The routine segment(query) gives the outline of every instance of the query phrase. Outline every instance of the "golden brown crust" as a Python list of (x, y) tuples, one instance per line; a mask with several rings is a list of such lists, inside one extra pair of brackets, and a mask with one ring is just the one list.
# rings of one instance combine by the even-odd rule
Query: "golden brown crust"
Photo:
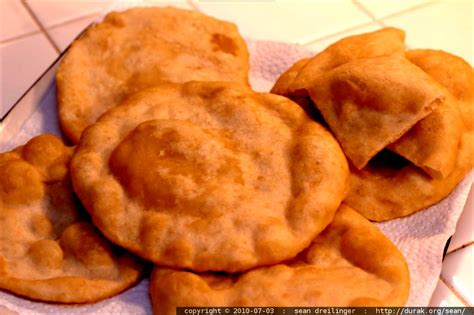
[[(324, 99), (325, 82), (331, 79), (331, 73), (349, 71), (359, 63), (361, 68), (367, 68), (371, 80), (374, 75), (374, 63), (378, 60), (391, 60), (399, 74), (396, 76), (401, 82), (393, 82), (393, 69), (389, 67), (375, 74), (375, 81), (382, 82), (391, 93), (386, 93), (381, 88), (379, 92), (386, 95), (380, 99), (380, 94), (377, 103), (383, 103), (384, 97), (389, 105), (385, 107), (391, 109), (394, 103), (399, 102), (398, 97), (401, 93), (398, 89), (401, 85), (428, 95), (428, 90), (421, 91), (419, 70), (414, 70), (404, 58), (404, 32), (393, 28), (388, 28), (377, 31), (348, 37), (340, 40), (312, 58), (300, 60), (279, 77), (272, 90), (273, 93), (286, 96), (299, 103), (303, 101), (303, 106), (310, 107), (316, 105), (320, 111), (323, 106), (323, 115), (342, 144), (346, 154), (358, 169), (362, 168), (373, 155), (388, 144), (394, 142), (389, 148), (396, 152), (435, 177), (445, 177), (452, 171), (462, 128), (459, 122), (459, 112), (456, 105), (451, 100), (429, 115), (432, 108), (425, 112), (414, 120), (409, 122), (406, 118), (407, 111), (397, 113), (398, 117), (388, 115), (397, 121), (401, 120), (406, 125), (394, 128), (393, 123), (389, 126), (379, 121), (387, 122), (386, 113), (380, 113), (372, 122), (368, 117), (370, 113), (363, 115), (359, 109), (356, 115), (352, 114), (353, 109), (369, 101), (367, 97), (378, 98), (373, 83), (367, 82), (367, 77), (363, 78), (356, 77), (350, 78), (338, 78), (331, 86), (335, 95), (351, 93), (353, 97), (344, 97), (343, 101), (338, 99), (334, 102), (340, 102), (339, 106), (350, 112), (349, 119), (355, 120), (337, 123), (339, 117), (329, 110), (332, 103)], [(361, 91), (348, 93), (343, 84), (351, 86)], [(313, 101), (307, 99), (309, 90), (313, 90)], [(401, 65), (409, 65), (398, 71), (399, 67), (394, 63), (398, 60)], [(410, 104), (414, 101), (413, 97), (403, 99)], [(353, 141), (354, 134), (360, 136), (360, 141)], [(436, 94), (442, 98), (442, 92), (438, 87)], [(415, 126), (410, 131), (402, 136), (411, 126)], [(356, 106), (349, 106), (348, 102), (354, 102)], [(387, 138), (387, 132), (382, 128), (386, 128), (391, 136)], [(322, 91), (323, 99), (316, 94)], [(364, 130), (371, 133), (371, 135), (364, 134)], [(427, 119), (419, 119), (428, 114)], [(343, 129), (350, 130), (345, 133)], [(434, 129), (440, 131), (435, 133)]]
[(404, 46), (405, 32), (399, 29), (389, 27), (376, 31), (347, 37), (340, 40), (327, 47), (325, 50), (311, 58), (292, 81), (288, 83), (289, 89), (289, 94), (293, 96), (303, 96), (308, 95), (307, 89), (313, 85), (313, 81), (325, 72), (335, 68), (348, 62), (363, 59), (374, 58), (386, 56), (403, 56), (404, 52)]
[(74, 196), (68, 174), (69, 162), (73, 149), (63, 145), (59, 139), (51, 135), (44, 135), (33, 138), (25, 145), (10, 152), (0, 154), (1, 209), (0, 222), (2, 229), (0, 247), (0, 288), (34, 299), (56, 302), (71, 303), (93, 302), (113, 295), (122, 291), (137, 281), (141, 273), (141, 268), (136, 259), (113, 248), (90, 223), (81, 218), (81, 209)]
[(292, 99), (308, 97), (309, 95), (308, 89), (313, 85), (314, 80), (326, 72), (351, 61), (388, 56), (395, 56), (402, 57), (404, 53), (404, 43), (405, 35), (404, 31), (395, 28), (389, 27), (377, 31), (346, 37), (332, 44), (320, 53), (310, 58), (306, 58), (298, 61), (280, 76), (272, 89), (272, 93), (288, 97)]
[(176, 306), (347, 306), (403, 306), (408, 298), (410, 278), (408, 268), (404, 258), (398, 250), (376, 227), (347, 206), (341, 206), (336, 214), (333, 221), (313, 242), (309, 248), (290, 261), (269, 267), (258, 268), (245, 273), (233, 276), (210, 274), (199, 274), (156, 267), (152, 275), (149, 288), (154, 314), (174, 314)]
[[(473, 77), (472, 68), (460, 58), (441, 51), (423, 50), (419, 50), (412, 52), (408, 52), (408, 57), (441, 84), (450, 92), (448, 99), (459, 107), (463, 124), (461, 124), (463, 128), (456, 154), (454, 167), (451, 173), (445, 177), (432, 178), (412, 164), (399, 169), (392, 169), (386, 166), (376, 167), (371, 167), (361, 170), (351, 169), (351, 189), (345, 202), (371, 220), (382, 221), (411, 214), (435, 203), (446, 197), (472, 168), (474, 164), (473, 158), (474, 152), (474, 130), (472, 126), (472, 116), (474, 105), (472, 101), (473, 89)], [(444, 139), (448, 141), (456, 141), (456, 139)], [(455, 73), (451, 69), (456, 69)], [(448, 150), (445, 154), (450, 154)], [(426, 59), (422, 56), (426, 55)]]
[(248, 85), (247, 77), (249, 68), (247, 48), (235, 25), (206, 16), (201, 13), (173, 8), (135, 8), (120, 13), (114, 12), (107, 15), (104, 21), (88, 29), (86, 33), (73, 43), (58, 70), (57, 75), (59, 120), (63, 131), (70, 140), (77, 144), (84, 128), (96, 121), (98, 117), (108, 109), (118, 104), (129, 94), (163, 81), (182, 82), (193, 80), (230, 81)]
[[(279, 78), (273, 90), (294, 100), (307, 100), (307, 93), (311, 95), (313, 106), (318, 108), (353, 164), (351, 168), (351, 187), (346, 203), (372, 220), (381, 221), (408, 215), (436, 203), (450, 193), (472, 166), (473, 144), (470, 133), (474, 128), (474, 72), (470, 65), (460, 58), (442, 51), (420, 50), (404, 51), (404, 33), (398, 29), (389, 28), (375, 32), (353, 36), (340, 40), (306, 62), (302, 61), (292, 67)], [(382, 157), (386, 155), (384, 148), (392, 151), (413, 164), (403, 166), (386, 164), (393, 162), (373, 155), (378, 152)], [(381, 60), (390, 61), (395, 66), (375, 73), (370, 66)], [(372, 104), (382, 104), (383, 109), (370, 118), (371, 112), (366, 110)], [(395, 106), (401, 99), (407, 110), (393, 110), (404, 108)], [(399, 84), (390, 79), (397, 73), (403, 72), (398, 78)], [(411, 104), (416, 104), (418, 109), (410, 112)], [(420, 75), (420, 69), (432, 78)], [(352, 67), (360, 71), (353, 73)], [(373, 157), (372, 163), (365, 164)], [(381, 89), (375, 88), (379, 82)]]
[(310, 58), (303, 58), (292, 65), (289, 69), (282, 73), (275, 83), (271, 90), (271, 94), (272, 93), (284, 96), (289, 97), (291, 89), (290, 88), (292, 83), (296, 77), (300, 72), (306, 65), (310, 60)]
[(340, 143), (346, 155), (357, 169), (363, 168), (369, 160), (389, 144), (397, 140), (420, 120), (428, 115), (444, 101), (444, 94), (442, 88), (427, 74), (404, 58), (390, 56), (384, 57), (355, 60), (344, 64), (319, 76), (308, 89), (312, 100), (319, 110)]
[(374, 221), (384, 221), (409, 215), (436, 203), (448, 195), (463, 178), (472, 167), (472, 157), (474, 153), (472, 146), (474, 138), (472, 133), (464, 133), (461, 139), (455, 165), (453, 170), (446, 178), (432, 178), (417, 167), (410, 165), (400, 170), (391, 171), (390, 165), (379, 168), (370, 166), (362, 170), (351, 169), (351, 188), (348, 196), (344, 202), (358, 211), (367, 218)]
[(191, 82), (184, 84), (165, 84), (133, 94), (126, 102), (103, 115), (98, 122), (85, 131), (71, 165), (73, 183), (77, 193), (91, 214), (95, 223), (108, 238), (143, 257), (156, 263), (179, 268), (190, 268), (197, 271), (218, 270), (232, 272), (248, 269), (255, 266), (274, 263), (294, 256), (310, 242), (331, 220), (346, 190), (347, 163), (337, 143), (324, 128), (310, 120), (296, 104), (280, 96), (256, 93), (245, 87), (228, 83), (206, 82)]
[(416, 124), (395, 142), (387, 146), (388, 149), (398, 154), (408, 160), (434, 178), (445, 178), (452, 172), (455, 165), (460, 140), (464, 129), (463, 122), (456, 99), (448, 96), (448, 100), (439, 105), (434, 111)]
[(422, 49), (413, 50), (407, 51), (406, 56), (408, 59), (422, 69), (448, 90), (454, 98), (458, 101), (458, 105), (460, 109), (464, 123), (468, 130), (474, 130), (474, 106), (472, 105), (474, 101), (474, 71), (470, 64), (461, 58), (440, 50)]
[[(472, 103), (473, 97), (474, 74), (469, 64), (460, 58), (442, 51), (425, 49), (407, 51), (405, 55), (412, 62), (434, 78), (446, 88), (447, 100), (425, 118), (420, 121), (410, 130), (388, 148), (407, 159), (415, 165), (421, 168), (432, 177), (439, 178), (447, 177), (453, 169), (456, 162), (456, 157), (461, 136), (465, 125), (469, 130), (474, 128), (473, 119), (474, 115), (473, 106), (464, 106), (465, 103)], [(460, 110), (467, 111), (461, 115)]]
[(87, 303), (94, 302), (117, 295), (128, 288), (138, 280), (141, 268), (137, 266), (137, 261), (129, 256), (125, 255), (117, 259), (116, 263), (120, 269), (119, 272), (120, 277), (115, 279), (97, 278), (90, 278), (82, 276), (68, 276), (37, 280), (35, 279), (27, 279), (4, 276), (0, 276), (0, 287), (11, 292), (36, 300), (65, 303)]

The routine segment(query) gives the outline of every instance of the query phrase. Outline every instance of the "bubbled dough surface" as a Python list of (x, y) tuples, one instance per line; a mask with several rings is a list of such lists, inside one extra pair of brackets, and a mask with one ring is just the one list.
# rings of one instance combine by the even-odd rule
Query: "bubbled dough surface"
[(93, 217), (95, 224), (113, 241), (156, 263), (179, 268), (189, 268), (200, 271), (217, 270), (233, 272), (264, 264), (271, 264), (294, 256), (305, 247), (331, 220), (346, 191), (347, 163), (335, 139), (319, 125), (311, 121), (297, 105), (279, 96), (255, 93), (244, 87), (223, 83), (191, 82), (183, 85), (166, 84), (137, 93), (120, 106), (109, 111), (85, 132), (72, 163), (73, 184), (77, 193)]
[(290, 261), (269, 267), (258, 268), (242, 274), (231, 276), (211, 274), (199, 274), (156, 267), (152, 275), (149, 288), (154, 314), (174, 314), (176, 306), (347, 306), (404, 306), (408, 297), (410, 278), (406, 261), (396, 247), (372, 224), (350, 208), (341, 205), (332, 223), (313, 241), (310, 247)]
[(84, 128), (96, 121), (98, 117), (108, 109), (119, 104), (126, 96), (141, 89), (151, 86), (161, 81), (184, 82), (192, 80), (230, 81), (248, 85), (247, 77), (249, 68), (247, 48), (235, 25), (206, 16), (200, 13), (173, 8), (136, 8), (121, 12), (111, 13), (105, 17), (104, 21), (92, 27), (79, 39), (74, 42), (61, 64), (57, 74), (59, 119), (63, 131), (73, 142), (77, 143)]
[(95, 301), (117, 293), (129, 286), (137, 280), (140, 273), (140, 266), (127, 255), (116, 256), (108, 243), (91, 224), (81, 217), (80, 208), (74, 196), (68, 174), (69, 161), (72, 154), (72, 148), (65, 147), (59, 139), (51, 135), (43, 135), (32, 139), (25, 145), (13, 151), (0, 154), (0, 179), (1, 183), (0, 196), (1, 207), (0, 218), (1, 231), (0, 254), (0, 287), (21, 295), (40, 300), (63, 302), (82, 302)]

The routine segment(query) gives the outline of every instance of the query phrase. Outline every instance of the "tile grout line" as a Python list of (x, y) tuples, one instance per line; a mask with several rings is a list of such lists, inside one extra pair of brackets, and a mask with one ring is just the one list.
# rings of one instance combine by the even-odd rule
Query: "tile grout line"
[(302, 43), (299, 45), (304, 46), (315, 44), (320, 41), (329, 39), (336, 36), (355, 30), (368, 26), (374, 23), (374, 22), (370, 21), (372, 22), (368, 22), (361, 24), (356, 25), (356, 26), (332, 33), (316, 39), (312, 40), (308, 41), (310, 42)]
[[(361, 3), (356, 0), (352, 0), (355, 6), (356, 6), (362, 11), (370, 17), (371, 17), (374, 22), (383, 28), (386, 28), (387, 26), (382, 20), (387, 17), (380, 18), (382, 19), (377, 19), (375, 15), (367, 8)], [(411, 8), (397, 12), (396, 12), (391, 15), (397, 16), (395, 15), (411, 11), (411, 9), (417, 8), (421, 6), (416, 7), (416, 6)], [(405, 42), (405, 48), (406, 50), (410, 49), (410, 48)]]
[(458, 247), (450, 251), (446, 252), (446, 256), (457, 251), (468, 247), (474, 245), (474, 241), (471, 241)]
[(395, 17), (408, 13), (412, 11), (416, 11), (422, 8), (432, 5), (438, 2), (435, 0), (430, 2), (421, 3), (412, 7), (405, 9), (402, 10), (397, 12), (391, 13), (387, 15), (380, 18), (380, 23), (384, 23), (383, 19), (384, 20), (389, 19)]
[(352, 3), (359, 9), (364, 13), (369, 16), (372, 20), (374, 22), (378, 24), (380, 24), (378, 25), (384, 27), (386, 26), (382, 23), (384, 22), (379, 21), (372, 12), (363, 5), (356, 0), (352, 0)]
[(30, 6), (27, 4), (26, 0), (21, 0), (21, 2), (29, 14), (40, 29), (40, 30), (46, 37), (46, 38), (48, 41), (53, 47), (55, 51), (59, 54), (61, 51), (57, 45), (56, 45), (51, 37), (42, 24), (38, 18), (34, 13)]
[(461, 294), (457, 292), (457, 290), (453, 287), (440, 275), (439, 280), (452, 292), (455, 297), (459, 299), (460, 302), (464, 304), (465, 307), (469, 306), (469, 302), (468, 304), (466, 300), (465, 301)]
[[(86, 15), (76, 18), (62, 22), (54, 24), (48, 27), (46, 30), (53, 30), (59, 27), (67, 26), (70, 23), (79, 22), (77, 21), (83, 20), (97, 16), (98, 16), (98, 13), (94, 13), (92, 14)], [(0, 45), (8, 43), (31, 36), (36, 35), (42, 33), (42, 29), (30, 32), (20, 35), (5, 39), (5, 40), (0, 41)]]
[(36, 35), (41, 33), (41, 30), (37, 30), (30, 32), (15, 36), (10, 38), (6, 38), (6, 39), (0, 41), (0, 45), (5, 44), (18, 40), (31, 36)]
[(202, 13), (199, 8), (197, 4), (193, 2), (195, 1), (192, 0), (186, 0), (186, 4), (187, 2), (192, 8), (194, 10), (198, 12), (201, 12)]
[(96, 17), (99, 15), (98, 11), (97, 13), (93, 13), (88, 15), (86, 15), (79, 17), (74, 18), (70, 20), (65, 21), (54, 24), (46, 28), (48, 29), (45, 30), (49, 30), (64, 26), (65, 26), (70, 23), (79, 22), (77, 21), (83, 20), (94, 17)]

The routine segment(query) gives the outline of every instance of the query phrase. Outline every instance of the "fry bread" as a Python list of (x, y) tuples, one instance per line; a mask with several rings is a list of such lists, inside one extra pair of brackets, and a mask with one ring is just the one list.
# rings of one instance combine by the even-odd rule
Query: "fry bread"
[(420, 120), (428, 115), (442, 103), (445, 97), (442, 88), (427, 74), (404, 58), (391, 57), (383, 57), (357, 60), (338, 67), (319, 76), (308, 89), (312, 100), (321, 113), (333, 133), (340, 143), (346, 155), (357, 169), (363, 168), (372, 157), (384, 148), (398, 139)]
[(191, 82), (184, 84), (165, 84), (139, 92), (105, 114), (93, 125), (85, 131), (72, 162), (71, 171), (75, 189), (101, 231), (114, 242), (157, 264), (200, 271), (220, 271), (235, 272), (293, 257), (310, 243), (330, 222), (347, 189), (348, 167), (344, 156), (336, 140), (322, 127), (309, 119), (298, 105), (281, 96), (256, 93), (245, 87), (229, 83), (207, 82)]
[(341, 307), (356, 306), (403, 306), (406, 302), (409, 291), (409, 271), (404, 258), (395, 246), (376, 227), (353, 210), (345, 206), (341, 206), (331, 224), (317, 237), (309, 247), (292, 260), (272, 266), (258, 268), (238, 275), (198, 274), (186, 271), (179, 271), (158, 267), (153, 272), (149, 288), (154, 314), (167, 315), (174, 314), (176, 306), (337, 306)]
[(434, 178), (444, 178), (450, 175), (455, 165), (460, 141), (464, 128), (462, 119), (457, 102), (454, 98), (448, 96), (448, 100), (439, 105), (433, 112), (420, 121), (395, 142), (386, 147), (408, 160)]
[(296, 77), (301, 71), (308, 63), (312, 59), (308, 58), (304, 58), (298, 61), (287, 70), (283, 73), (280, 76), (275, 83), (271, 90), (271, 94), (272, 93), (284, 96), (289, 97), (290, 93), (290, 88), (292, 83)]
[[(474, 76), (469, 64), (462, 59), (446, 52), (426, 49), (422, 50), (411, 50), (406, 53), (407, 58), (434, 78), (448, 90), (448, 99), (429, 115), (416, 124), (413, 128), (394, 143), (387, 147), (407, 159), (415, 165), (421, 168), (432, 177), (439, 178), (447, 177), (451, 172), (455, 164), (459, 144), (464, 127), (473, 128), (474, 113), (471, 106), (464, 104), (473, 102), (473, 93)], [(468, 110), (461, 115), (460, 110)], [(463, 115), (465, 120), (463, 125)]]
[(459, 108), (461, 112), (465, 127), (469, 130), (474, 130), (474, 71), (471, 65), (461, 58), (446, 52), (439, 50), (419, 49), (406, 52), (407, 58), (431, 76), (448, 90), (458, 103)]
[[(396, 56), (403, 57), (404, 53), (404, 45), (405, 33), (401, 30), (390, 27), (373, 32), (346, 37), (336, 42), (329, 46), (323, 51), (312, 58), (307, 63), (288, 85), (288, 94), (294, 96), (304, 96), (308, 95), (307, 88), (312, 86), (314, 80), (325, 72), (352, 61), (363, 59), (375, 58), (385, 56)], [(293, 78), (292, 75), (289, 79)]]
[[(449, 93), (448, 100), (459, 107), (461, 115), (463, 128), (456, 154), (455, 163), (452, 171), (445, 177), (433, 178), (417, 167), (411, 164), (394, 168), (392, 163), (384, 163), (383, 158), (381, 163), (373, 163), (361, 171), (351, 167), (351, 187), (350, 192), (345, 202), (371, 220), (382, 221), (411, 214), (435, 203), (447, 196), (474, 166), (474, 126), (473, 122), (474, 104), (473, 100), (474, 82), (473, 69), (463, 60), (446, 52), (430, 50), (415, 50), (407, 53), (409, 59), (420, 67), (446, 88)], [(441, 141), (444, 139), (439, 135), (435, 135), (431, 141)], [(429, 139), (420, 137), (420, 144), (429, 142)], [(427, 147), (426, 152), (430, 153), (431, 147)], [(455, 139), (446, 139), (446, 141), (455, 141)], [(446, 154), (450, 154), (447, 149)]]
[(248, 55), (246, 45), (234, 24), (218, 20), (196, 12), (173, 8), (155, 8), (136, 8), (121, 12), (114, 12), (107, 15), (104, 21), (91, 27), (77, 40), (73, 43), (59, 68), (56, 76), (58, 89), (58, 109), (61, 128), (67, 137), (75, 143), (79, 141), (82, 131), (107, 110), (117, 105), (128, 95), (139, 90), (156, 84), (161, 81), (182, 82), (193, 80), (230, 81), (248, 85), (247, 77), (249, 68)]
[(75, 303), (94, 302), (114, 295), (133, 285), (139, 279), (142, 267), (135, 258), (110, 244), (90, 223), (73, 193), (68, 173), (68, 167), (73, 148), (65, 147), (59, 139), (51, 135), (43, 135), (34, 138), (25, 145), (10, 152), (0, 154), (0, 224), (1, 228), (0, 241), (0, 288), (34, 299), (54, 302)]

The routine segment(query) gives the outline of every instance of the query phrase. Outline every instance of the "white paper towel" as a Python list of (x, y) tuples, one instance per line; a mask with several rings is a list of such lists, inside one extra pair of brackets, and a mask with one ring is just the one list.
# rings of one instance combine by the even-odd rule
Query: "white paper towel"
[[(456, 223), (464, 207), (474, 176), (472, 171), (449, 196), (439, 203), (425, 210), (405, 218), (398, 219), (376, 225), (399, 247), (408, 262), (411, 276), (411, 288), (407, 306), (427, 306), (438, 280), (441, 268), (443, 250), (447, 240), (455, 231)], [(151, 314), (151, 308), (147, 291), (148, 281), (145, 279), (136, 286), (117, 296), (91, 305), (76, 306), (58, 305), (30, 301), (4, 292), (0, 292), (0, 304), (21, 314), (62, 313), (75, 314)], [(269, 91), (277, 77), (297, 60), (315, 54), (299, 46), (284, 43), (247, 40), (251, 58), (250, 83), (255, 90), (264, 92)], [(60, 135), (57, 119), (54, 83), (42, 100), (38, 108), (27, 121), (20, 133), (5, 147), (8, 149), (24, 143), (34, 136), (46, 132)]]

